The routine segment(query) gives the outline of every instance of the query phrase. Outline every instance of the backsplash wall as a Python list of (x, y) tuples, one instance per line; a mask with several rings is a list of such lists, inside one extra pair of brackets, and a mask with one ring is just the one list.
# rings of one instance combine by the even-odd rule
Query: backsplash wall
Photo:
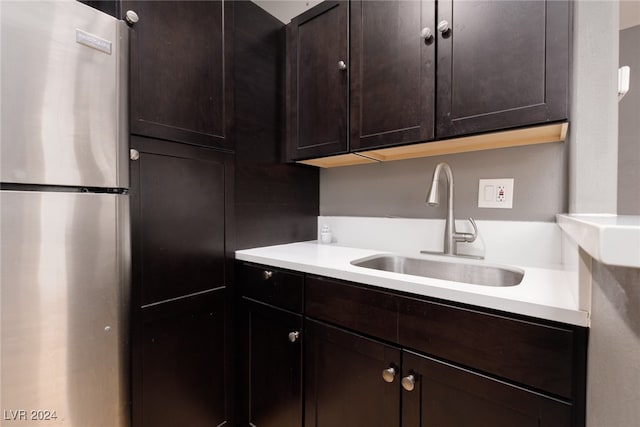
[[(539, 145), (526, 146), (381, 163), (320, 170), (320, 214), (324, 216), (357, 216), (423, 218), (444, 218), (446, 211), (446, 197), (442, 199), (439, 207), (429, 207), (424, 203), (435, 165), (444, 160), (452, 167), (454, 178), (455, 217), (459, 219), (470, 217), (483, 220), (555, 221), (555, 214), (567, 211), (567, 172), (566, 145), (562, 143), (551, 143)], [(478, 208), (478, 182), (479, 178), (515, 178), (513, 209), (500, 209)]]

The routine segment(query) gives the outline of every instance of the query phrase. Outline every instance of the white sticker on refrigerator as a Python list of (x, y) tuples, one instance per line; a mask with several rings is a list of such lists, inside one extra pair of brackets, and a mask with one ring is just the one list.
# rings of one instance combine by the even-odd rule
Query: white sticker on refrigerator
[(99, 50), (110, 55), (112, 51), (112, 42), (101, 38), (95, 35), (91, 34), (79, 29), (76, 29), (76, 42), (83, 45)]

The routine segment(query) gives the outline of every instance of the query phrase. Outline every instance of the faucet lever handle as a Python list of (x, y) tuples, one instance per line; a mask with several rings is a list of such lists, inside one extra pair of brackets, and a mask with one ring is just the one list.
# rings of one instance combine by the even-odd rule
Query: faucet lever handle
[(465, 241), (467, 242), (471, 242), (475, 241), (478, 235), (478, 229), (475, 220), (469, 216), (469, 220), (473, 228), (473, 233), (464, 233), (468, 236), (465, 236)]
[(454, 240), (458, 242), (468, 242), (470, 243), (475, 241), (478, 235), (478, 231), (477, 226), (473, 218), (470, 217), (469, 220), (473, 228), (473, 233), (469, 233), (463, 232), (464, 233), (454, 232)]

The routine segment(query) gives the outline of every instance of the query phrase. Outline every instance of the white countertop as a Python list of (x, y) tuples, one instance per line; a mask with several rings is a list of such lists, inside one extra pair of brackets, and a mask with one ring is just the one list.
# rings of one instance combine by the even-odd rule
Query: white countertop
[[(351, 265), (350, 261), (382, 253), (378, 250), (374, 250), (322, 244), (311, 241), (236, 251), (236, 259), (261, 264), (365, 284), (379, 287), (494, 309), (581, 326), (589, 326), (588, 313), (578, 309), (578, 283), (577, 274), (561, 270), (514, 265), (506, 266), (520, 268), (525, 272), (522, 282), (518, 286), (506, 287), (482, 286), (376, 270)], [(414, 254), (399, 254), (405, 256), (431, 258), (443, 258)], [(446, 257), (446, 261), (463, 261)], [(485, 262), (464, 260), (464, 262)], [(487, 265), (496, 265), (488, 261)]]
[(561, 214), (556, 216), (558, 225), (581, 247), (594, 258), (604, 264), (635, 268), (640, 268), (640, 216), (634, 215), (615, 215)]

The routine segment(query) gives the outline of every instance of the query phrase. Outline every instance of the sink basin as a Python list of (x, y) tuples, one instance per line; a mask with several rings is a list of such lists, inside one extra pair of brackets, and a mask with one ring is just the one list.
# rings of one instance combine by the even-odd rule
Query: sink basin
[(476, 264), (461, 262), (452, 262), (428, 259), (411, 258), (392, 255), (376, 255), (374, 256), (352, 261), (351, 264), (355, 266), (385, 271), (438, 279), (460, 282), (478, 285), (505, 287), (518, 285), (524, 277), (524, 271), (518, 269)]

